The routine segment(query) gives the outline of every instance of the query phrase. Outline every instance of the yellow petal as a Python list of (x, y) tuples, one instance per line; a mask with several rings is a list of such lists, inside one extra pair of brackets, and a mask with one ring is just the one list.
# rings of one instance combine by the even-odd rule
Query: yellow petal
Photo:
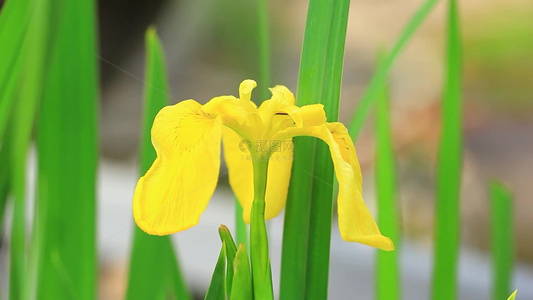
[(240, 100), (246, 102), (253, 103), (251, 100), (251, 95), (252, 91), (257, 85), (257, 83), (253, 80), (247, 79), (242, 82), (239, 87), (239, 96)]
[(286, 113), (292, 117), (297, 127), (301, 127), (318, 126), (322, 125), (326, 123), (326, 117), (324, 109), (322, 104), (313, 104), (300, 107), (294, 106), (287, 106), (280, 111)]
[(253, 174), (252, 159), (247, 144), (254, 148), (263, 147), (279, 146), (279, 151), (274, 151), (269, 162), (267, 178), (267, 185), (265, 197), (266, 206), (265, 211), (265, 219), (270, 219), (278, 215), (285, 205), (292, 165), (293, 149), (292, 141), (290, 139), (283, 141), (258, 140), (252, 141), (242, 139), (239, 135), (229, 128), (223, 128), (223, 135), (224, 155), (228, 170), (230, 184), (234, 192), (243, 208), (243, 217), (246, 223), (250, 223), (250, 216), (253, 197)]
[(296, 136), (300, 135), (313, 136), (321, 139), (328, 144), (334, 165), (336, 176), (339, 183), (338, 206), (339, 229), (343, 239), (347, 241), (357, 242), (365, 244), (385, 250), (393, 250), (394, 246), (391, 240), (381, 234), (374, 220), (364, 202), (362, 198), (362, 178), (359, 164), (354, 146), (345, 127), (340, 123), (328, 123), (323, 125), (300, 128), (295, 127), (287, 129), (283, 134), (285, 136)]
[(187, 229), (197, 224), (201, 214), (205, 209), (215, 189), (218, 179), (220, 163), (220, 144), (222, 132), (221, 124), (211, 116), (204, 113), (200, 104), (193, 100), (187, 100), (174, 105), (163, 108), (156, 117), (152, 129), (152, 142), (157, 153), (157, 158), (145, 175), (139, 179), (135, 190), (133, 206), (134, 218), (137, 224), (141, 229), (150, 234), (161, 235), (169, 234)]
[(515, 300), (517, 292), (517, 290), (515, 290), (509, 297), (507, 300)]

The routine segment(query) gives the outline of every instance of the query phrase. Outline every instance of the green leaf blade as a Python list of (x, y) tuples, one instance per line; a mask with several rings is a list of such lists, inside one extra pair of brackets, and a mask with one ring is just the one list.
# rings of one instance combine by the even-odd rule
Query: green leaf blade
[(457, 292), (457, 269), (460, 233), (460, 217), (459, 210), (462, 154), (461, 89), (461, 44), (459, 32), (457, 5), (455, 0), (448, 0), (448, 17), (446, 70), (442, 108), (442, 128), (437, 165), (436, 200), (435, 257), (435, 263), (433, 273), (433, 299), (440, 300), (455, 299)]
[(204, 299), (207, 300), (225, 300), (226, 294), (226, 289), (225, 291), (226, 285), (225, 283), (226, 279), (226, 245), (223, 241), (222, 246), (212, 277), (208, 290)]
[(513, 198), (510, 192), (505, 186), (498, 182), (492, 182), (490, 185), (491, 211), (491, 244), (493, 260), (493, 284), (492, 299), (505, 299), (511, 290), (511, 283), (514, 258), (513, 217)]
[(376, 300), (396, 300), (401, 298), (400, 285), (398, 255), (400, 246), (399, 217), (399, 207), (397, 201), (396, 171), (394, 153), (393, 142), (391, 130), (390, 109), (389, 97), (386, 85), (379, 94), (377, 99), (376, 122), (376, 181), (378, 208), (378, 226), (383, 235), (388, 236), (395, 243), (395, 251), (390, 251), (377, 250)]
[[(135, 225), (133, 242), (126, 299), (130, 300), (155, 299), (167, 299), (172, 292), (177, 299), (191, 299), (180, 269), (179, 262), (177, 258), (171, 241), (170, 236), (153, 236), (144, 232)], [(168, 91), (166, 75), (164, 53), (154, 28), (149, 28), (146, 33), (146, 48), (147, 52), (146, 67), (146, 80), (144, 92), (144, 112), (140, 151), (140, 173), (144, 174), (149, 168), (157, 156), (151, 142), (151, 128), (154, 119), (159, 110), (168, 104)], [(155, 277), (154, 274), (161, 274)], [(162, 281), (160, 276), (164, 277)]]
[(243, 244), (239, 244), (233, 264), (234, 273), (231, 296), (228, 298), (231, 300), (248, 300), (253, 299), (252, 278), (250, 269), (250, 265), (246, 250)]
[(96, 57), (96, 39), (95, 6), (93, 0), (83, 0), (72, 2), (35, 1), (40, 6), (38, 11), (44, 14), (39, 18), (32, 19), (44, 33), (41, 39), (50, 41), (49, 45), (43, 45), (33, 48), (36, 52), (32, 56), (49, 52), (46, 68), (46, 76), (42, 73), (34, 79), (39, 82), (46, 78), (43, 90), (38, 125), (38, 195), (36, 207), (35, 232), (36, 263), (37, 277), (35, 294), (45, 299), (94, 299), (96, 295), (97, 266), (96, 251), (96, 172), (98, 157), (97, 113), (98, 109), (98, 81)]

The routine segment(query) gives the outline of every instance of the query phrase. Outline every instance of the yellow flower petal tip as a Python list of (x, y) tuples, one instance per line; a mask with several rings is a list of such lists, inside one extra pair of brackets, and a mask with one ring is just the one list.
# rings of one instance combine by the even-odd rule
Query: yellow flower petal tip
[(265, 198), (265, 218), (269, 219), (278, 215), (285, 205), (293, 160), (293, 147), (292, 138), (298, 136), (308, 136), (322, 139), (329, 147), (339, 185), (338, 205), (339, 225), (344, 240), (362, 243), (385, 250), (393, 250), (394, 246), (391, 240), (381, 235), (362, 198), (362, 176), (355, 148), (344, 126), (340, 123), (327, 123), (323, 105), (317, 104), (298, 107), (294, 105), (294, 95), (288, 88), (279, 85), (271, 88), (272, 96), (258, 107), (251, 101), (251, 93), (258, 83), (248, 79), (239, 85), (239, 98), (232, 96), (215, 97), (203, 106), (193, 100), (188, 100), (163, 108), (155, 118), (151, 133), (157, 157), (149, 170), (140, 178), (136, 187), (133, 202), (133, 212), (136, 223), (147, 233), (159, 235), (169, 234), (187, 229), (197, 224), (213, 193), (218, 179), (220, 163), (220, 144), (223, 144), (225, 160), (228, 168), (230, 185), (243, 207), (243, 217), (248, 223), (254, 194), (252, 160), (269, 159)]
[(517, 290), (515, 290), (509, 297), (507, 300), (515, 300), (516, 294), (517, 294)]
[(250, 101), (251, 99), (251, 95), (252, 91), (256, 86), (257, 88), (257, 84), (254, 80), (248, 79), (242, 82), (239, 87), (239, 98), (242, 100), (246, 100)]

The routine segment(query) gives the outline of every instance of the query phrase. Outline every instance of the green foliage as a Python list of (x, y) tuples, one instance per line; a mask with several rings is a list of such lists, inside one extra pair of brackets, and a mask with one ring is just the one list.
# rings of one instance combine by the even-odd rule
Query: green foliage
[[(385, 85), (377, 96), (376, 125), (376, 156), (375, 160), (376, 184), (376, 190), (378, 206), (378, 225), (382, 234), (391, 238), (395, 245), (395, 251), (390, 251), (377, 250), (376, 291), (376, 299), (385, 300), (401, 299), (400, 286), (398, 254), (400, 245), (399, 218), (399, 210), (396, 180), (396, 171), (392, 133), (390, 103), (387, 85)], [(384, 54), (380, 58), (380, 63), (383, 62)]]
[[(97, 125), (98, 81), (97, 76), (95, 6), (92, 0), (82, 0), (68, 2), (36, 1), (33, 7), (34, 13), (28, 33), (31, 37), (32, 25), (40, 35), (29, 40), (40, 40), (40, 44), (31, 46), (31, 57), (41, 58), (40, 72), (34, 78), (36, 87), (45, 77), (38, 126), (38, 194), (36, 208), (34, 245), (37, 252), (37, 284), (35, 294), (44, 299), (94, 299), (96, 295), (96, 225), (95, 220), (96, 188), (96, 174), (98, 151)], [(44, 55), (49, 58), (44, 76)], [(40, 90), (34, 89), (35, 97), (40, 96)], [(32, 62), (30, 69), (36, 68)]]
[(461, 80), (462, 76), (461, 65), (461, 45), (458, 20), (457, 5), (455, 0), (450, 0), (448, 4), (447, 49), (446, 70), (442, 108), (442, 130), (437, 165), (436, 200), (435, 256), (435, 261), (433, 277), (433, 299), (454, 299), (456, 295), (456, 278), (459, 246), (460, 230), (459, 202), (460, 192), (462, 144), (461, 109)]
[[(308, 242), (305, 295), (306, 299), (326, 299), (328, 294), (328, 279), (333, 202), (334, 182), (334, 169), (329, 148), (325, 143), (319, 142), (315, 144), (315, 162), (313, 179)], [(346, 33), (350, 0), (336, 0), (332, 2), (331, 22), (329, 28), (327, 51), (324, 64), (324, 76), (321, 94), (318, 98), (323, 105), (329, 122), (336, 122), (338, 118)]]
[(15, 101), (15, 93), (17, 88), (20, 84), (20, 72), (25, 55), (21, 55), (28, 24), (30, 13), (29, 6), (30, 0), (21, 0), (19, 1), (10, 1), (5, 4), (0, 13), (0, 43), (2, 46), (2, 56), (0, 56), (0, 140), (2, 140), (3, 135), (9, 120), (9, 116)]
[(226, 300), (226, 269), (226, 245), (223, 241), (222, 246), (217, 263), (212, 276), (211, 282), (209, 286), (208, 290), (204, 299), (207, 300)]
[[(296, 137), (294, 141), (294, 158), (290, 183), (285, 212), (281, 271), (280, 300), (299, 299), (305, 299), (306, 281), (301, 279), (307, 277), (307, 261), (308, 237), (310, 218), (315, 155), (315, 139), (307, 137)], [(331, 1), (319, 0), (310, 0), (301, 58), (296, 103), (300, 106), (316, 103), (322, 94), (330, 28), (333, 6)]]
[[(231, 300), (249, 300), (253, 299), (252, 284), (252, 276), (250, 271), (250, 267), (246, 249), (243, 244), (240, 244), (238, 249), (236, 253), (235, 259), (233, 263), (234, 274), (231, 294), (229, 298)], [(228, 269), (232, 266), (228, 264)]]
[[(167, 299), (170, 294), (174, 295), (176, 299), (191, 299), (179, 269), (179, 265), (169, 236), (153, 236), (147, 234), (135, 226), (126, 299)], [(163, 50), (154, 28), (149, 28), (146, 33), (146, 48), (147, 52), (146, 63), (146, 81), (144, 91), (145, 106), (140, 150), (140, 173), (144, 174), (157, 156), (152, 145), (150, 132), (153, 121), (158, 111), (168, 103), (168, 91)]]
[(232, 265), (235, 259), (237, 248), (229, 230), (226, 226), (222, 225), (219, 228), (219, 234), (223, 243), (225, 243), (226, 247), (227, 263), (228, 263), (226, 279), (226, 289), (228, 297), (229, 298), (232, 292), (232, 286), (234, 275), (234, 269)]
[(505, 186), (498, 182), (492, 182), (490, 185), (491, 207), (491, 222), (493, 271), (493, 286), (492, 299), (505, 299), (511, 290), (511, 281), (512, 277), (514, 244), (513, 233), (513, 198), (510, 192)]

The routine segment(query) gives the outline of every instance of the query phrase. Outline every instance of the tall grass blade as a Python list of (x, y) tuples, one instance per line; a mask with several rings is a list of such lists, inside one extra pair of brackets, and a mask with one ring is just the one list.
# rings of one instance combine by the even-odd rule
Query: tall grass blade
[(460, 233), (459, 202), (460, 193), (462, 149), (461, 94), (461, 44), (459, 31), (458, 16), (456, 0), (449, 0), (448, 4), (447, 45), (446, 71), (442, 107), (442, 129), (437, 163), (436, 202), (435, 254), (435, 261), (433, 273), (433, 299), (440, 300), (455, 299), (457, 295), (456, 286), (456, 280)]
[(246, 250), (243, 244), (239, 244), (239, 247), (236, 253), (236, 256), (233, 263), (228, 265), (228, 268), (234, 268), (234, 275), (233, 279), (231, 296), (228, 298), (231, 300), (246, 300), (253, 299), (252, 284), (252, 277), (250, 269), (250, 265)]
[(38, 76), (39, 81), (45, 80), (38, 124), (38, 186), (34, 230), (35, 237), (33, 246), (37, 256), (35, 297), (46, 299), (95, 299), (97, 271), (96, 246), (96, 178), (98, 151), (97, 119), (98, 105), (98, 81), (96, 55), (95, 3), (91, 0), (78, 1), (35, 1), (43, 15), (41, 19), (31, 19), (38, 28), (47, 28), (50, 45), (40, 45), (34, 48), (37, 53), (47, 53), (49, 61), (46, 66), (46, 76)]
[[(10, 299), (24, 299), (29, 295), (27, 270), (26, 224), (25, 219), (26, 203), (26, 187), (25, 183), (26, 167), (26, 158), (28, 153), (36, 111), (43, 89), (43, 82), (46, 60), (46, 51), (42, 51), (50, 44), (47, 25), (49, 4), (45, 1), (33, 1), (21, 5), (16, 8), (24, 11), (17, 11), (16, 14), (25, 20), (26, 16), (32, 16), (28, 24), (18, 24), (24, 31), (14, 30), (10, 40), (11, 44), (6, 46), (13, 51), (20, 51), (16, 54), (22, 57), (13, 57), (11, 70), (14, 73), (5, 75), (13, 77), (5, 79), (6, 89), (2, 101), (10, 101), (19, 100), (13, 104), (12, 111), (10, 132), (12, 139), (10, 152), (11, 170), (11, 186), (14, 198), (12, 228), (10, 246), (10, 284), (9, 295)], [(4, 35), (11, 28), (2, 27), (8, 24), (1, 24)], [(28, 30), (27, 35), (23, 34), (27, 25)], [(23, 75), (18, 77), (19, 67)], [(19, 40), (21, 34), (25, 36), (23, 40)], [(20, 92), (16, 91), (20, 88)]]
[[(332, 217), (334, 182), (334, 170), (328, 146), (322, 142), (317, 142), (315, 150), (315, 161), (311, 205), (308, 249), (307, 260), (306, 299), (326, 299), (328, 292), (329, 263)], [(334, 122), (338, 120), (340, 94), (344, 56), (344, 51), (350, 0), (334, 0), (333, 4), (331, 21), (325, 62), (322, 93), (318, 99), (323, 103), (328, 122)]]
[(354, 141), (357, 140), (364, 123), (369, 113), (372, 103), (387, 81), (387, 76), (392, 66), (400, 53), (418, 28), (426, 18), (439, 0), (426, 0), (418, 9), (405, 27), (385, 61), (378, 69), (372, 78), (364, 93), (356, 110), (348, 128), (351, 136)]
[(222, 242), (226, 245), (227, 266), (226, 284), (227, 298), (231, 298), (230, 297), (232, 293), (232, 288), (234, 275), (234, 271), (233, 264), (236, 256), (237, 250), (235, 243), (231, 234), (229, 230), (224, 224), (219, 227), (219, 234)]
[[(135, 225), (130, 267), (126, 299), (167, 299), (172, 292), (176, 299), (191, 299), (181, 274), (176, 256), (169, 236), (154, 236), (146, 234)], [(145, 99), (143, 125), (140, 149), (140, 173), (144, 174), (149, 168), (156, 157), (155, 151), (151, 143), (151, 128), (154, 119), (159, 110), (168, 104), (168, 92), (166, 74), (163, 50), (154, 28), (149, 28), (146, 34), (146, 49), (147, 53), (146, 66), (146, 80), (144, 94)]]
[[(294, 159), (291, 179), (285, 213), (281, 271), (280, 294), (280, 300), (299, 299), (304, 299), (305, 295), (306, 276), (307, 262), (308, 236), (310, 218), (314, 163), (309, 163), (315, 161), (315, 140), (308, 137), (296, 137), (294, 141)], [(331, 1), (323, 0), (310, 0), (309, 5), (300, 68), (296, 103), (300, 106), (317, 102), (322, 94), (331, 20), (333, 6)]]
[(499, 182), (492, 182), (490, 186), (491, 208), (491, 238), (493, 261), (493, 284), (492, 299), (505, 299), (511, 290), (512, 271), (514, 259), (513, 216), (513, 198), (509, 190)]
[(221, 250), (212, 277), (208, 290), (204, 299), (207, 300), (226, 300), (226, 292), (225, 287), (226, 275), (225, 271), (226, 267), (226, 245), (223, 241)]
[[(389, 251), (377, 250), (376, 299), (381, 300), (396, 300), (401, 299), (398, 256), (400, 240), (399, 225), (399, 210), (396, 180), (396, 171), (392, 133), (390, 103), (387, 85), (385, 85), (377, 96), (376, 131), (376, 159), (375, 164), (378, 211), (378, 226), (383, 234), (389, 237), (394, 242), (396, 251)], [(381, 61), (385, 55), (381, 55)]]
[(15, 98), (15, 92), (20, 83), (20, 69), (24, 56), (20, 55), (22, 52), (22, 47), (28, 24), (30, 12), (28, 0), (22, 0), (18, 1), (10, 1), (5, 3), (0, 12), (0, 45), (2, 45), (2, 54), (0, 57), (0, 139), (1, 141), (6, 128)]
[(0, 149), (0, 204), (0, 232), (4, 231), (3, 230), (3, 222), (4, 214), (8, 196), (10, 191), (10, 185), (11, 181), (10, 177), (11, 171), (11, 164), (10, 160), (11, 154), (10, 155), (11, 145), (11, 139), (8, 133), (2, 141), (2, 145)]

